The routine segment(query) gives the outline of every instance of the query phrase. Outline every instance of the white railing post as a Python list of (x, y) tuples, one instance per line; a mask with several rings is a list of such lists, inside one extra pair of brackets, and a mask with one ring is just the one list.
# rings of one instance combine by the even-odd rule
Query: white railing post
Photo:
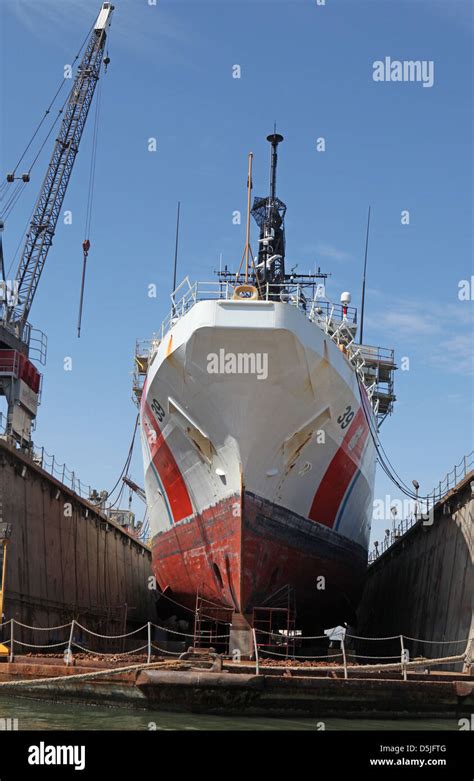
[(9, 662), (13, 662), (14, 650), (14, 620), (13, 617), (10, 621), (11, 626), (10, 627), (10, 653)]
[(147, 664), (150, 664), (151, 658), (151, 624), (149, 621), (147, 625), (148, 639), (148, 649), (147, 660)]
[(403, 635), (400, 635), (401, 651), (401, 667), (403, 675), (403, 680), (407, 682), (407, 670), (406, 666), (407, 656), (407, 652), (404, 646)]
[(259, 675), (259, 661), (258, 648), (256, 638), (256, 633), (255, 628), (252, 628), (252, 632), (254, 644), (255, 653), (256, 671), (256, 675)]
[(67, 649), (66, 667), (67, 666), (69, 666), (72, 654), (72, 645), (74, 629), (75, 620), (73, 619), (71, 623), (71, 627), (68, 644)]
[(347, 661), (345, 648), (344, 637), (341, 640), (341, 647), (343, 659), (344, 673), (344, 679), (348, 679)]

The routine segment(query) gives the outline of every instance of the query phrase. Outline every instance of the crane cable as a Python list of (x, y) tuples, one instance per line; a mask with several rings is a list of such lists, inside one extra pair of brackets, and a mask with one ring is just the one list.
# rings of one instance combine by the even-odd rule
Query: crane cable
[(391, 463), (382, 445), (377, 431), (372, 420), (367, 412), (363, 393), (367, 394), (366, 388), (359, 377), (357, 377), (362, 401), (362, 407), (374, 445), (376, 450), (379, 463), (387, 477), (394, 483), (403, 494), (416, 501), (428, 501), (429, 496), (421, 496), (415, 492), (409, 486), (405, 484), (402, 478), (400, 477)]
[[(137, 414), (133, 431), (131, 443), (129, 449), (125, 463), (119, 476), (115, 484), (111, 490), (108, 494), (108, 497), (111, 497), (115, 491), (117, 487), (122, 480), (123, 475), (128, 473), (128, 471), (132, 458), (135, 440), (138, 427), (139, 419), (139, 414)], [(117, 499), (115, 502), (109, 506), (114, 507), (117, 502)], [(122, 491), (125, 484), (122, 481)], [(119, 496), (120, 498), (121, 494), (120, 492)]]
[[(66, 106), (69, 97), (69, 93), (60, 108), (48, 132), (30, 166), (26, 175), (23, 176), (21, 182), (17, 182), (18, 186), (10, 197), (6, 205), (4, 206), (0, 216), (3, 221), (9, 216), (16, 205), (29, 179), (32, 170), (58, 122)], [(60, 84), (55, 93), (41, 120), (35, 130), (31, 138), (19, 159), (12, 173), (7, 180), (0, 185), (0, 202), (4, 199), (12, 174), (14, 177), (18, 167), (32, 144), (39, 131), (49, 114), (67, 79), (63, 77)], [(35, 206), (33, 206), (8, 269), (8, 275), (9, 277), (30, 224), (35, 210)], [(79, 58), (94, 28), (95, 21), (89, 30), (73, 60), (71, 67), (72, 68)]]
[[(30, 180), (30, 176), (33, 169), (58, 122), (62, 115), (70, 96), (68, 95), (58, 111), (57, 115), (53, 121), (49, 130), (32, 162), (26, 174), (21, 177), (21, 181), (17, 181), (17, 184), (7, 203), (3, 208), (1, 215), (4, 220), (9, 216), (22, 194), (26, 185)], [(7, 195), (6, 190), (4, 195), (0, 195), (0, 201)], [(8, 180), (4, 183), (8, 188), (8, 184), (12, 182)], [(31, 217), (24, 232), (26, 233)], [(8, 176), (14, 176), (12, 174)], [(34, 211), (33, 207), (32, 215)]]
[[(29, 172), (30, 173), (52, 133), (58, 122), (66, 106), (69, 96), (69, 94), (62, 105), (58, 110), (58, 113), (42, 145), (31, 165)], [(8, 270), (8, 274), (10, 274), (17, 257), (20, 248), (24, 241), (24, 239), (36, 208), (36, 203), (32, 209), (22, 233)], [(21, 192), (23, 192), (23, 189), (25, 182), (21, 182), (20, 185), (23, 185)], [(18, 199), (14, 202), (16, 203)]]
[[(14, 168), (12, 174), (14, 176), (20, 164), (24, 158), (32, 144), (43, 124), (48, 116), (67, 79), (64, 75), (49, 105), (45, 111), (43, 116), (33, 133), (33, 134)], [(71, 66), (71, 70), (74, 65), (79, 58), (94, 28), (95, 21), (94, 21), (78, 51), (74, 58)], [(31, 172), (32, 167), (36, 161), (37, 157), (36, 157), (28, 173)]]
[[(85, 230), (84, 232), (85, 238), (82, 245), (83, 255), (83, 265), (80, 295), (79, 309), (77, 331), (78, 338), (80, 338), (81, 328), (87, 263), (90, 246), (90, 232), (92, 217), (94, 191), (97, 156), (99, 124), (101, 104), (101, 81), (100, 78), (97, 87), (97, 92), (93, 133), (91, 161), (89, 176), (88, 192), (86, 209)], [(107, 67), (110, 61), (108, 53), (104, 59), (104, 72), (107, 73)]]
[[(29, 177), (32, 170), (58, 122), (63, 112), (69, 97), (68, 95), (59, 110), (51, 126), (49, 131), (32, 163), (26, 176)], [(16, 250), (12, 258), (8, 271), (9, 276), (15, 263), (19, 250), (23, 243), (32, 219), (37, 205), (35, 203), (28, 218), (24, 229), (21, 234)], [(23, 178), (22, 181), (17, 183), (18, 187), (21, 189), (14, 202), (9, 209), (9, 201), (2, 211), (1, 216), (3, 220), (10, 215), (12, 211), (23, 191), (26, 183), (29, 179)]]
[[(3, 241), (2, 237), (3, 231), (3, 224), (0, 224), (0, 266), (1, 280), (4, 284), (6, 282), (3, 247)], [(5, 289), (4, 289), (2, 298), (0, 298), (0, 302), (4, 302), (1, 300), (6, 298), (6, 293)]]
[(12, 191), (5, 192), (5, 194), (0, 200), (1, 200), (8, 195), (8, 199), (3, 207), (1, 212), (1, 216), (2, 220), (6, 220), (15, 206), (19, 199), (26, 185), (26, 181), (17, 181)]

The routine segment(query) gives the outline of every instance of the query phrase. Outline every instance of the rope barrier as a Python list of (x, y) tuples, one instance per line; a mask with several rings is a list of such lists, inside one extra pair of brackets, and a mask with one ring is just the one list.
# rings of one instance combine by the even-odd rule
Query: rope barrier
[(96, 656), (111, 656), (111, 655), (119, 657), (120, 656), (126, 656), (133, 653), (137, 653), (140, 651), (148, 649), (148, 644), (136, 649), (124, 652), (108, 653), (93, 651), (82, 646), (74, 641), (72, 641), (70, 646), (74, 646), (87, 653), (92, 654)]
[(398, 659), (400, 658), (400, 654), (389, 656), (371, 656), (357, 653), (353, 654), (358, 658), (373, 659)]
[[(19, 646), (42, 649), (49, 648), (56, 648), (67, 645), (69, 649), (73, 645), (86, 653), (102, 656), (124, 656), (146, 650), (153, 648), (161, 653), (170, 655), (179, 656), (181, 652), (174, 652), (163, 649), (155, 643), (151, 642), (150, 631), (151, 627), (182, 637), (195, 639), (196, 635), (165, 627), (150, 622), (128, 633), (117, 635), (109, 635), (97, 633), (80, 624), (75, 620), (68, 624), (59, 625), (52, 627), (35, 627), (25, 624), (14, 619), (1, 623), (0, 627), (11, 625), (11, 638), (3, 642), (11, 644), (11, 657), (13, 657), (13, 642)], [(118, 653), (93, 651), (84, 647), (73, 640), (75, 626), (91, 635), (102, 639), (111, 640), (125, 639), (144, 631), (148, 630), (148, 643), (140, 648)], [(71, 632), (70, 640), (51, 644), (35, 644), (13, 639), (13, 628), (15, 624), (23, 628), (35, 631), (55, 631), (70, 628)], [(345, 634), (346, 638), (367, 641), (381, 641), (398, 640), (402, 642), (403, 650), (403, 639), (433, 645), (469, 644), (470, 638), (449, 641), (443, 640), (425, 640), (404, 635), (400, 635), (381, 637), (368, 637)], [(329, 641), (329, 635), (311, 636), (306, 637), (298, 635), (291, 637), (264, 630), (257, 630), (255, 634), (263, 634), (283, 641), (282, 646), (306, 640), (324, 640)], [(310, 660), (327, 659), (327, 655), (291, 655), (268, 650), (259, 645), (261, 653), (283, 658), (297, 660)], [(381, 657), (354, 652), (357, 657), (363, 659), (398, 659), (398, 655), (385, 656)], [(230, 639), (228, 634), (223, 634), (206, 637), (211, 642)], [(384, 669), (389, 669), (389, 665), (384, 665)], [(367, 669), (371, 666), (366, 664)]]
[(378, 641), (391, 640), (396, 639), (397, 641), (400, 637), (400, 635), (383, 637), (366, 637), (347, 634), (345, 636), (349, 638), (354, 639), (374, 641)]
[(324, 666), (323, 672), (345, 672), (345, 670), (362, 672), (393, 671), (400, 671), (403, 666), (407, 669), (415, 669), (421, 666), (430, 667), (428, 666), (443, 664), (450, 664), (459, 661), (464, 661), (466, 655), (462, 655), (447, 657), (442, 657), (435, 659), (422, 659), (402, 664), (401, 662), (382, 665), (350, 665)]
[[(57, 630), (68, 627), (69, 629), (71, 626), (71, 622), (62, 625), (50, 627), (35, 627), (24, 624), (20, 622), (15, 619), (11, 619), (16, 625), (36, 631), (52, 631)], [(10, 621), (9, 621), (5, 623), (10, 623)], [(76, 624), (77, 626), (77, 621)]]
[[(304, 659), (327, 659), (328, 655), (327, 654), (320, 656), (308, 656), (300, 655), (296, 657), (294, 656), (290, 656), (287, 654), (283, 654), (276, 652), (270, 651), (259, 646), (260, 654), (268, 654), (281, 657), (288, 659), (289, 658), (293, 660)], [(338, 653), (337, 655), (343, 655)]]
[[(162, 627), (153, 623), (151, 625), (156, 628), (164, 631), (183, 636), (194, 638), (195, 634), (180, 632), (177, 630), (170, 629), (165, 627)], [(220, 635), (213, 635), (213, 633), (210, 637), (211, 640), (217, 639), (221, 639), (223, 638), (228, 639), (230, 634)]]
[(278, 632), (270, 632), (266, 630), (256, 629), (256, 635), (263, 634), (283, 639), (287, 639), (288, 641), (293, 642), (297, 640), (311, 640), (322, 639), (327, 640), (329, 636), (325, 634), (318, 636), (308, 636), (296, 635), (292, 636), (279, 634)]
[(433, 640), (424, 640), (403, 635), (403, 638), (409, 640), (417, 642), (432, 644), (460, 644), (465, 643), (467, 644), (470, 640), (470, 638), (466, 638), (465, 640), (441, 641)]
[(174, 652), (167, 650), (162, 649), (154, 643), (152, 642), (150, 647), (154, 648), (162, 653), (163, 653), (175, 656), (181, 656), (182, 651), (176, 652)]
[[(168, 666), (179, 664), (179, 660), (165, 660), (161, 662), (149, 663), (143, 663), (119, 668), (103, 670), (80, 674), (28, 680), (6, 681), (0, 682), (0, 687), (15, 688), (37, 686), (47, 686), (52, 683), (64, 683), (75, 682), (81, 680), (92, 680), (104, 676), (123, 674), (130, 672), (137, 672), (144, 669), (156, 669), (170, 667)], [(442, 657), (438, 659), (430, 660), (420, 660), (416, 662), (409, 662), (404, 666), (408, 669), (416, 668), (423, 664), (445, 664), (463, 660), (465, 655), (460, 655), (452, 657)], [(364, 671), (389, 670), (387, 669), (400, 670), (401, 664), (394, 664), (392, 665), (370, 665), (364, 666)], [(347, 665), (346, 667), (340, 665), (323, 668), (328, 672), (347, 672), (347, 670), (353, 670), (360, 671), (360, 666)]]
[[(146, 629), (148, 625), (146, 624), (137, 629), (132, 631), (132, 632), (120, 635), (105, 635), (97, 633), (87, 628), (75, 621), (75, 626), (79, 627), (85, 631), (97, 637), (108, 639), (122, 639), (128, 637)], [(71, 624), (67, 625), (71, 627)]]
[(63, 641), (59, 643), (42, 645), (22, 642), (15, 638), (14, 642), (17, 645), (34, 648), (53, 648), (65, 645), (68, 646), (68, 640)]
[(25, 679), (14, 681), (4, 681), (0, 682), (0, 687), (14, 687), (42, 685), (47, 685), (60, 682), (65, 683), (74, 682), (80, 680), (92, 679), (107, 675), (113, 675), (142, 670), (147, 669), (164, 667), (177, 664), (177, 660), (164, 660), (164, 661), (152, 663), (142, 663), (119, 668), (96, 671), (74, 675), (59, 676), (48, 678), (35, 679), (29, 680)]

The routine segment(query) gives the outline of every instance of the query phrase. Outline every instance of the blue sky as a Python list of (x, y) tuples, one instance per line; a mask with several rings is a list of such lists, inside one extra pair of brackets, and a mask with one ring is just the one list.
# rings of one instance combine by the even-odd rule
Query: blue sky
[[(397, 358), (409, 357), (411, 369), (396, 373), (396, 412), (382, 427), (383, 446), (406, 483), (416, 478), (427, 491), (472, 447), (472, 301), (459, 301), (458, 283), (472, 274), (472, 12), (470, 2), (427, 0), (327, 0), (323, 7), (314, 0), (220, 0), (215, 2), (168, 0), (117, 0), (109, 44), (111, 64), (102, 84), (102, 107), (90, 252), (82, 337), (78, 341), (76, 330), (92, 131), (90, 118), (63, 208), (73, 212), (73, 225), (59, 224), (30, 319), (49, 336), (49, 351), (35, 441), (73, 468), (81, 479), (99, 489), (113, 486), (125, 460), (136, 411), (130, 399), (135, 338), (147, 338), (159, 325), (169, 307), (176, 205), (181, 200), (180, 276), (211, 279), (221, 252), (229, 268), (239, 266), (245, 229), (231, 223), (234, 210), (245, 210), (247, 153), (254, 151), (254, 194), (267, 194), (268, 146), (265, 140), (275, 121), (286, 142), (281, 146), (278, 193), (287, 204), (287, 261), (304, 273), (318, 265), (332, 274), (326, 292), (337, 301), (342, 290), (350, 290), (358, 305), (368, 204), (372, 206), (365, 336), (368, 343), (396, 348)], [(1, 173), (6, 174), (19, 156), (100, 7), (98, 0), (1, 0)], [(374, 83), (371, 63), (384, 58), (434, 61), (435, 83), (431, 89), (416, 83)], [(3, 234), (8, 267), (39, 189), (51, 148), (49, 144)], [(376, 498), (399, 496), (382, 474), (377, 475)], [(144, 483), (138, 446), (131, 473), (138, 483)], [(380, 539), (387, 521), (374, 523), (375, 538)], [(148, 138), (157, 137), (157, 153), (147, 151)], [(326, 152), (316, 152), (316, 138), (326, 139)], [(73, 371), (63, 371), (64, 356), (73, 358)], [(158, 286), (157, 299), (147, 297), (150, 282)], [(410, 225), (401, 225), (401, 211), (410, 210)], [(231, 78), (235, 64), (241, 67), (241, 79)]]

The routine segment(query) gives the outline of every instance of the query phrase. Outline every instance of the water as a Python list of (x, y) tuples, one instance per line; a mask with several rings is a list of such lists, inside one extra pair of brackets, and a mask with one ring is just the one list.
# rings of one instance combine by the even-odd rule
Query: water
[(105, 708), (88, 705), (53, 703), (12, 696), (0, 696), (0, 718), (18, 719), (18, 730), (150, 730), (185, 730), (212, 731), (235, 730), (251, 731), (306, 730), (314, 731), (321, 728), (320, 723), (324, 722), (326, 730), (368, 730), (372, 731), (397, 730), (422, 730), (427, 731), (446, 730), (459, 730), (457, 719), (423, 720), (394, 720), (299, 718), (290, 719), (263, 717), (233, 717), (193, 714), (169, 713), (151, 710), (143, 711), (121, 708)]

